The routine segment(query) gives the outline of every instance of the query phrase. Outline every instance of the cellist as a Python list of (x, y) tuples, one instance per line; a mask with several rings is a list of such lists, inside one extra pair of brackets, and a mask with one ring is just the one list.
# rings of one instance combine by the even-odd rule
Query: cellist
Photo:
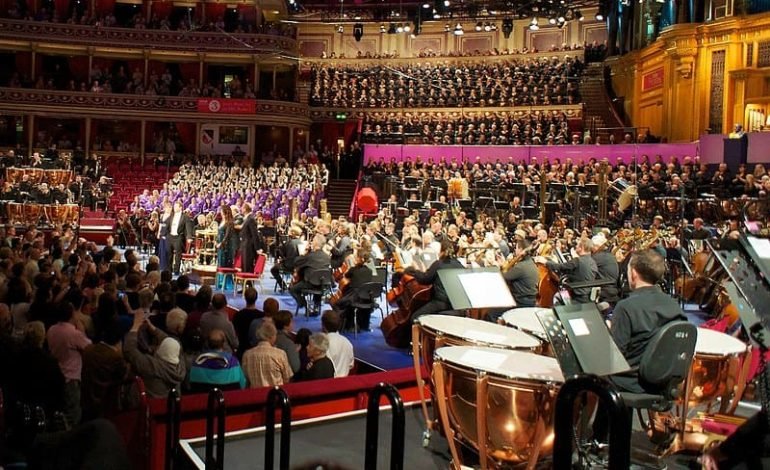
[(339, 287), (342, 297), (331, 306), (339, 312), (343, 320), (343, 324), (347, 327), (354, 325), (353, 320), (353, 315), (356, 315), (356, 323), (359, 329), (366, 331), (369, 329), (371, 310), (363, 311), (360, 309), (355, 309), (351, 306), (354, 302), (357, 295), (356, 289), (367, 283), (372, 282), (373, 274), (371, 267), (368, 265), (371, 257), (371, 247), (368, 242), (364, 242), (356, 249), (354, 266), (346, 271)]
[(503, 276), (507, 283), (517, 307), (534, 307), (536, 303), (536, 299), (538, 291), (539, 272), (530, 253), (531, 243), (526, 239), (517, 239), (515, 246), (515, 258), (510, 262), (503, 266)]
[(427, 303), (412, 313), (412, 320), (413, 320), (423, 315), (441, 313), (451, 310), (451, 305), (446, 291), (438, 275), (438, 271), (444, 269), (461, 269), (465, 267), (456, 259), (455, 254), (454, 245), (449, 240), (445, 239), (442, 241), (438, 260), (432, 264), (426, 272), (419, 271), (413, 267), (409, 267), (405, 269), (405, 273), (413, 276), (420, 284), (433, 286), (431, 298)]

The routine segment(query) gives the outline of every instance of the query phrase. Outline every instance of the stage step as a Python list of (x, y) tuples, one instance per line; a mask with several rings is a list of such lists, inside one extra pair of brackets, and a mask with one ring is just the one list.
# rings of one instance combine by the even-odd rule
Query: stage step
[(341, 216), (348, 216), (352, 199), (353, 199), (357, 182), (354, 180), (331, 180), (328, 185), (326, 191), (327, 207), (333, 218)]

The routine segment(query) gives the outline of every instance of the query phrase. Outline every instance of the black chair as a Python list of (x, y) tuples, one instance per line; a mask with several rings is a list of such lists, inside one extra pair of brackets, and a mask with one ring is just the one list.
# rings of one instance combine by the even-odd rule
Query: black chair
[[(306, 300), (305, 316), (309, 318), (311, 310), (317, 315), (320, 311), (321, 303), (321, 298), (331, 292), (332, 280), (332, 274), (330, 269), (320, 269), (306, 272), (304, 280), (312, 287), (301, 289), (300, 294)], [(294, 316), (298, 315), (300, 305), (298, 303)], [(312, 301), (313, 308), (309, 309)]]
[[(630, 374), (635, 374), (646, 393), (640, 393), (620, 392), (621, 396), (629, 410), (629, 422), (631, 418), (632, 409), (636, 409), (641, 423), (648, 433), (653, 430), (649, 414), (650, 410), (659, 412), (668, 410), (680, 395), (682, 383), (686, 380), (690, 369), (694, 354), (697, 337), (697, 329), (695, 325), (686, 321), (675, 321), (667, 324), (661, 328), (648, 344), (642, 356), (639, 367), (619, 376), (619, 379)], [(662, 440), (651, 434), (654, 439), (660, 443), (666, 444), (670, 442), (670, 435), (664, 435)], [(641, 413), (644, 409), (648, 410), (648, 419), (644, 420)]]
[(384, 284), (380, 282), (369, 282), (355, 289), (355, 298), (351, 305), (354, 310), (353, 320), (354, 322), (354, 337), (357, 337), (358, 327), (358, 319), (359, 311), (363, 311), (367, 310), (370, 312), (376, 309), (380, 310), (382, 316), (382, 310), (378, 302), (384, 290)]

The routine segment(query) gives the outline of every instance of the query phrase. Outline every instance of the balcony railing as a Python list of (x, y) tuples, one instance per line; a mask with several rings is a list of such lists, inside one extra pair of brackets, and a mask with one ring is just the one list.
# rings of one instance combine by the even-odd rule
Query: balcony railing
[[(77, 112), (90, 111), (94, 114), (102, 114), (101, 111), (138, 112), (146, 111), (155, 112), (172, 112), (190, 116), (196, 114), (210, 117), (214, 121), (219, 114), (213, 113), (200, 113), (198, 104), (200, 99), (195, 98), (168, 96), (156, 96), (44, 90), (0, 87), (0, 107), (9, 112), (17, 110), (22, 106), (28, 109), (29, 105), (48, 106), (52, 105)], [(307, 120), (309, 116), (308, 106), (300, 103), (265, 100), (256, 100), (256, 117), (270, 117), (277, 121), (282, 120), (278, 117)], [(249, 115), (239, 115), (246, 119)]]
[(253, 53), (272, 53), (279, 52), (296, 53), (297, 43), (295, 39), (287, 36), (260, 34), (237, 34), (237, 33), (173, 31), (90, 26), (4, 19), (0, 19), (0, 39), (4, 39), (16, 41), (25, 39), (37, 42), (51, 41), (92, 46), (134, 47), (169, 50), (219, 51)]

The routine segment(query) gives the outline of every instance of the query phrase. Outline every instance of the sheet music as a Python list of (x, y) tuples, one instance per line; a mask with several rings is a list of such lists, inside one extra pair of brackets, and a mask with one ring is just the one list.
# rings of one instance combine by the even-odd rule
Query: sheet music
[(751, 237), (747, 237), (748, 241), (754, 249), (759, 257), (763, 259), (770, 259), (770, 240), (761, 238)]
[(506, 283), (500, 272), (476, 272), (475, 273), (459, 274), (458, 278), (473, 308), (509, 307), (515, 305), (514, 301)]

